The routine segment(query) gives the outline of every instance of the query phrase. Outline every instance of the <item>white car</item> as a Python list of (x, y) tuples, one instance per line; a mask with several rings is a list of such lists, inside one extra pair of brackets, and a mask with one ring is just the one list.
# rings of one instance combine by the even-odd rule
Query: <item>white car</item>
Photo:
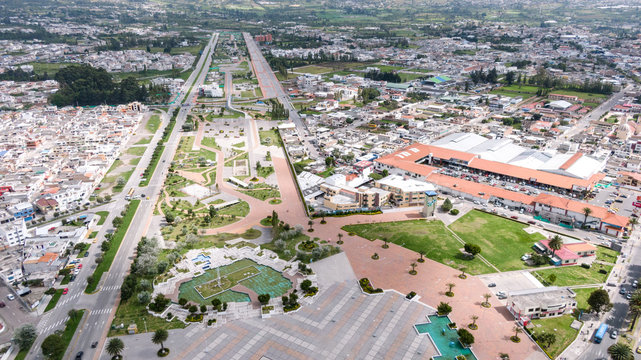
[(15, 299), (15, 296), (11, 294), (9, 294), (8, 293), (7, 298), (12, 301), (13, 300)]

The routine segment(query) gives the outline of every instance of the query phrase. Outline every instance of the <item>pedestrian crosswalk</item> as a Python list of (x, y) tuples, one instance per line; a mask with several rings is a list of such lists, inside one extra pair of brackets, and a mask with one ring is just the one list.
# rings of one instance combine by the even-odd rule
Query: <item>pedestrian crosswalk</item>
[(91, 311), (89, 316), (97, 315), (101, 315), (110, 313), (112, 309), (110, 308), (105, 308), (103, 309), (93, 310)]
[(106, 286), (101, 289), (101, 291), (110, 291), (119, 290), (121, 286), (119, 285), (115, 285), (111, 286)]
[(38, 325), (37, 327), (38, 333), (43, 334), (47, 334), (52, 331), (64, 325), (69, 318), (68, 316), (62, 320), (59, 320), (52, 324), (48, 325), (48, 319), (45, 321), (41, 321)]
[(81, 291), (77, 293), (72, 295), (68, 295), (64, 300), (60, 301), (58, 305), (56, 306), (62, 306), (65, 304), (73, 301), (82, 295)]

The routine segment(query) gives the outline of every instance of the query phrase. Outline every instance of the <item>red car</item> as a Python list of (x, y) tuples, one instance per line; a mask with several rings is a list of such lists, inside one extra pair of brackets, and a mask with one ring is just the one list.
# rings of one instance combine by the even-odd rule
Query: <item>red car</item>
[(518, 217), (516, 216), (511, 216), (512, 219), (518, 219)]
[(78, 269), (82, 269), (82, 264), (79, 264), (78, 267)]
[(66, 295), (68, 292), (68, 288), (64, 288), (63, 292), (61, 293), (64, 295)]

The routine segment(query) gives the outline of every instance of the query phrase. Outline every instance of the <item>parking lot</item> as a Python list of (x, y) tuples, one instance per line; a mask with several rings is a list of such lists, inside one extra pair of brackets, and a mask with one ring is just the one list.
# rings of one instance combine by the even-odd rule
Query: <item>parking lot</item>
[[(509, 293), (514, 291), (545, 287), (528, 272), (529, 271), (522, 270), (524, 271), (518, 271), (480, 275), (476, 276), (488, 287), (488, 291), (500, 298), (499, 294), (500, 292)], [(495, 286), (490, 287), (491, 284), (495, 284)]]

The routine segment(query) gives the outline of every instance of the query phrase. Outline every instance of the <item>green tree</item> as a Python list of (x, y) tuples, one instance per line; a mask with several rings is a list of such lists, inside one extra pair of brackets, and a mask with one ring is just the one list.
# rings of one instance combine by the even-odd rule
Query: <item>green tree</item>
[(591, 293), (587, 301), (592, 311), (598, 314), (605, 310), (609, 309), (611, 305), (609, 295), (607, 291), (603, 289), (597, 289)]
[(165, 352), (164, 343), (168, 338), (168, 331), (164, 329), (159, 329), (154, 332), (154, 333), (152, 337), (152, 343), (156, 344), (161, 346), (160, 352)]
[(588, 216), (592, 213), (592, 209), (589, 207), (584, 207), (582, 210), (582, 211), (584, 215), (584, 225), (586, 225)]
[(106, 349), (107, 353), (111, 355), (112, 359), (119, 358), (121, 353), (124, 349), (124, 343), (121, 339), (116, 337), (117, 338), (111, 338), (107, 344)]
[(474, 257), (478, 254), (481, 253), (481, 247), (478, 245), (470, 243), (466, 243), (464, 246), (464, 250), (468, 253), (472, 255), (472, 257)]
[(551, 333), (541, 333), (543, 334), (536, 335), (536, 339), (539, 344), (541, 344), (544, 348), (548, 348), (553, 344), (556, 342), (556, 338), (555, 334)]
[(15, 329), (14, 334), (12, 340), (21, 350), (29, 349), (37, 337), (36, 329), (33, 325), (29, 324), (25, 324)]
[(551, 274), (548, 276), (548, 280), (549, 284), (553, 284), (557, 279), (557, 278), (556, 274)]
[(441, 206), (442, 211), (445, 212), (449, 212), (453, 207), (453, 205), (450, 199), (448, 198), (447, 197)]
[(632, 360), (634, 357), (631, 349), (629, 345), (622, 343), (617, 343), (608, 347), (607, 351), (610, 356), (613, 360)]
[(64, 342), (60, 335), (54, 334), (50, 335), (45, 338), (41, 345), (41, 349), (43, 354), (46, 358), (51, 360), (58, 359), (62, 358), (66, 349)]
[(262, 294), (258, 295), (258, 299), (261, 304), (264, 305), (268, 304), (270, 299), (270, 294), (266, 293), (264, 294)]
[(553, 250), (552, 255), (553, 256), (554, 256), (556, 251), (561, 249), (563, 244), (562, 238), (558, 235), (553, 235), (555, 236), (549, 241), (548, 246)]

